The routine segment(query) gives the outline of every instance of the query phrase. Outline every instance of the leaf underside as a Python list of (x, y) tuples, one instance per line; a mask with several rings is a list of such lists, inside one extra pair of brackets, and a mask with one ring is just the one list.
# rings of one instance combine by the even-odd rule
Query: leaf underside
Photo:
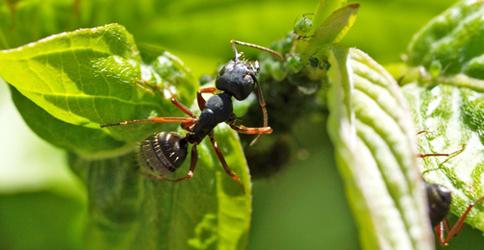
[(331, 87), (328, 93), (330, 115), (328, 126), (328, 131), (334, 144), (337, 163), (344, 178), (347, 191), (353, 211), (360, 229), (360, 239), (365, 249), (389, 248), (416, 249), (433, 249), (433, 240), (427, 215), (424, 184), (417, 170), (415, 152), (415, 133), (411, 121), (411, 117), (397, 84), (382, 67), (361, 51), (336, 47), (330, 59), (332, 67), (330, 71)]

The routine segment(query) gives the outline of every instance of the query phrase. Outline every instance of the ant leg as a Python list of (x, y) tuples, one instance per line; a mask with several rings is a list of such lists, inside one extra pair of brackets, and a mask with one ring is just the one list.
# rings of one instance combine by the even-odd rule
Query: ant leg
[(427, 133), (427, 130), (420, 130), (422, 131), (418, 131), (417, 134), (417, 135), (421, 135), (422, 134)]
[[(261, 127), (268, 127), (268, 115), (266, 107), (266, 103), (264, 99), (262, 91), (259, 83), (257, 81), (256, 84), (256, 95), (258, 99), (259, 104), (263, 117), (263, 126)], [(250, 146), (254, 145), (259, 138), (260, 138), (262, 134), (260, 132), (251, 142), (249, 145)]]
[(152, 117), (154, 118), (136, 120), (132, 120), (122, 121), (117, 123), (107, 124), (100, 125), (101, 128), (117, 126), (121, 126), (133, 124), (139, 124), (160, 123), (182, 123), (182, 125), (190, 126), (196, 123), (197, 119), (193, 118), (181, 117)]
[(254, 44), (240, 41), (236, 40), (231, 40), (230, 43), (232, 44), (232, 48), (234, 52), (235, 56), (235, 62), (237, 62), (240, 56), (240, 55), (237, 50), (236, 45), (243, 46), (244, 46), (257, 49), (267, 52), (280, 59), (281, 61), (284, 60), (284, 56), (280, 53), (274, 50), (270, 49), (269, 48)]
[(185, 176), (179, 178), (173, 179), (168, 178), (160, 176), (156, 176), (148, 173), (140, 173), (150, 178), (162, 181), (179, 182), (190, 179), (193, 177), (197, 162), (198, 158), (197, 146), (195, 144), (192, 146), (191, 155), (191, 161), (189, 170)]
[(241, 184), (240, 179), (236, 174), (236, 173), (231, 170), (225, 160), (221, 151), (216, 142), (213, 131), (212, 130), (209, 134), (209, 138), (218, 158), (222, 165), (224, 170), (232, 179), (233, 180), (241, 186), (243, 187), (242, 182)]
[(441, 156), (449, 156), (452, 154), (446, 153), (436, 153), (420, 154), (421, 153), (417, 154), (417, 157), (420, 158), (432, 157)]
[(177, 100), (173, 95), (170, 99), (172, 103), (173, 104), (183, 112), (189, 116), (193, 118), (195, 118), (195, 115), (184, 105), (178, 101)]
[(446, 218), (444, 218), (443, 222), (444, 228), (447, 232), (450, 231), (448, 219)]
[(199, 107), (200, 110), (203, 110), (205, 107), (206, 102), (202, 95), (202, 93), (210, 93), (212, 94), (217, 90), (216, 87), (212, 86), (208, 87), (204, 87), (200, 88), (197, 92), (197, 103)]
[(272, 128), (270, 127), (257, 127), (259, 128), (246, 127), (242, 125), (228, 124), (232, 127), (231, 128), (240, 133), (245, 134), (259, 135), (264, 134), (271, 134), (272, 132)]
[(198, 158), (197, 145), (195, 144), (193, 144), (191, 152), (191, 158), (190, 167), (188, 172), (186, 175), (186, 176), (173, 180), (175, 182), (179, 182), (185, 180), (190, 179), (193, 177), (194, 173)]
[(445, 245), (444, 246), (448, 245), (448, 242), (462, 230), (466, 218), (474, 206), (475, 206), (484, 200), (484, 196), (482, 196), (474, 202), (468, 205), (468, 206), (464, 212), (459, 218), (457, 222), (452, 227), (449, 231), (445, 239), (441, 244)]
[(438, 241), (441, 246), (444, 246), (444, 240), (445, 242), (444, 233), (444, 227), (443, 222), (440, 222), (439, 224), (434, 227), (435, 235), (436, 233)]
[[(464, 144), (460, 147), (462, 148), (451, 153), (435, 153), (421, 154), (417, 154), (418, 159), (419, 158), (423, 158), (437, 156), (451, 156), (448, 158), (451, 158), (459, 154), (465, 150), (465, 144)], [(448, 160), (447, 158), (446, 162)]]

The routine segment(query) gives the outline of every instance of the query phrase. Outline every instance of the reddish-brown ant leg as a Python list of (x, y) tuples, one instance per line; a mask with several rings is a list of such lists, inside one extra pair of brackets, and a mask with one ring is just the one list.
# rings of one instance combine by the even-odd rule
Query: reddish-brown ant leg
[(228, 124), (232, 127), (231, 128), (240, 133), (245, 134), (254, 134), (258, 135), (265, 134), (271, 134), (272, 132), (272, 128), (268, 127), (260, 127), (258, 128), (246, 127), (242, 125)]
[(152, 117), (154, 118), (135, 120), (131, 120), (123, 121), (118, 123), (106, 124), (101, 125), (102, 128), (106, 127), (119, 126), (123, 126), (133, 124), (139, 124), (160, 123), (180, 123), (188, 125), (191, 125), (197, 122), (197, 119), (193, 118), (181, 117)]
[(183, 112), (189, 116), (193, 118), (195, 118), (195, 115), (184, 105), (178, 101), (176, 99), (173, 95), (170, 99), (171, 99), (172, 104), (173, 104)]
[[(459, 218), (457, 222), (453, 225), (451, 229), (449, 230), (447, 235), (443, 241), (440, 241), (440, 236), (439, 239), (439, 243), (444, 246), (447, 246), (449, 241), (461, 231), (464, 225), (465, 220), (468, 215), (474, 206), (475, 206), (484, 200), (484, 196), (482, 196), (474, 202), (468, 205), (468, 206), (464, 212)], [(440, 223), (443, 224), (443, 222)], [(442, 235), (443, 237), (443, 232)]]
[(156, 176), (149, 173), (142, 172), (140, 173), (147, 177), (158, 180), (164, 181), (179, 182), (190, 179), (193, 177), (197, 162), (198, 158), (197, 145), (194, 144), (192, 147), (191, 154), (191, 161), (189, 170), (185, 176), (178, 178), (174, 179), (168, 178), (161, 176)]
[(212, 94), (217, 90), (216, 87), (211, 86), (209, 87), (204, 87), (200, 88), (197, 92), (197, 103), (199, 107), (200, 110), (203, 110), (205, 107), (206, 102), (202, 95), (202, 93), (210, 93)]
[(176, 182), (179, 182), (185, 180), (190, 179), (193, 177), (194, 173), (198, 158), (197, 145), (195, 144), (193, 144), (191, 152), (191, 158), (190, 167), (188, 172), (186, 176), (173, 180)]
[(428, 157), (441, 156), (450, 156), (445, 162), (449, 160), (449, 159), (454, 157), (454, 156), (459, 154), (465, 150), (465, 144), (464, 144), (460, 147), (462, 148), (451, 153), (435, 153), (421, 154), (417, 154), (417, 157), (422, 158)]
[[(263, 117), (263, 123), (262, 127), (268, 127), (268, 115), (266, 107), (266, 102), (265, 102), (261, 88), (258, 82), (256, 82), (256, 95), (258, 99), (259, 104)], [(258, 133), (258, 135), (253, 139), (249, 145), (250, 146), (254, 145), (258, 139), (259, 139), (262, 134), (263, 133)]]
[[(465, 148), (465, 144), (464, 143), (460, 149), (454, 152), (450, 153), (438, 153), (418, 154), (417, 155), (418, 158), (434, 157), (443, 156), (449, 156), (456, 155), (462, 152)], [(417, 132), (417, 135), (423, 134), (429, 132), (426, 130), (422, 130)], [(449, 160), (452, 157), (448, 157), (450, 158), (445, 161), (445, 162)]]
[[(451, 154), (441, 153), (437, 153), (421, 154), (420, 153), (416, 155), (418, 156), (416, 157), (423, 158), (427, 157), (442, 156), (448, 156)], [(418, 135), (423, 134), (428, 132), (425, 130), (420, 130), (422, 131), (418, 131), (417, 134)]]
[(422, 131), (418, 131), (417, 134), (418, 135), (422, 134), (427, 133), (427, 130), (420, 130)]
[(444, 228), (448, 233), (450, 229), (449, 227), (449, 223), (447, 218), (446, 217), (443, 221)]
[(228, 166), (221, 151), (216, 142), (213, 131), (212, 130), (209, 134), (209, 138), (218, 158), (222, 165), (225, 172), (236, 182), (241, 186), (243, 187), (241, 181), (240, 183), (240, 179), (236, 174), (236, 173), (231, 170)]
[(420, 154), (421, 153), (417, 154), (417, 157), (420, 158), (432, 157), (441, 156), (450, 156), (450, 154), (448, 153), (436, 153)]
[(440, 222), (439, 224), (434, 227), (435, 234), (437, 235), (437, 238), (440, 245), (443, 246), (444, 243), (443, 243), (445, 239), (444, 238), (444, 227), (443, 222)]
[(192, 131), (192, 127), (194, 123), (181, 123), (181, 125), (182, 129), (183, 129), (190, 132)]

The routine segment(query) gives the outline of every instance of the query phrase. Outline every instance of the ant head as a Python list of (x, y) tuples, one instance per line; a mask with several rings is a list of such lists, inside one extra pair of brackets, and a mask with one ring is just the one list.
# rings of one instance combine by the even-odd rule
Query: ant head
[(222, 67), (218, 74), (216, 81), (216, 87), (221, 90), (227, 92), (233, 96), (238, 100), (243, 100), (247, 98), (249, 94), (253, 91), (256, 80), (257, 82), (256, 75), (259, 69), (259, 66), (257, 61), (253, 64), (247, 61), (243, 60), (231, 60)]
[(449, 211), (452, 197), (451, 196), (451, 191), (445, 187), (441, 185), (435, 184), (426, 184), (426, 189), (428, 200), (429, 212), (429, 216), (433, 227), (437, 225), (445, 218)]
[(186, 157), (188, 145), (187, 141), (177, 133), (169, 132), (161, 132), (146, 139), (141, 143), (139, 153), (139, 158), (141, 165), (151, 172), (158, 175), (169, 174), (169, 172), (173, 172), (182, 164)]

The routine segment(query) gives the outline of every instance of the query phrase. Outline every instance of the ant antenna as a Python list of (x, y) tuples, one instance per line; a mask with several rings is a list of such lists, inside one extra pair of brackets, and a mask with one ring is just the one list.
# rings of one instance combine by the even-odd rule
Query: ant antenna
[(274, 50), (255, 44), (244, 42), (236, 40), (231, 40), (230, 43), (232, 44), (232, 48), (234, 52), (235, 56), (235, 57), (234, 61), (237, 62), (241, 54), (241, 53), (238, 52), (236, 47), (237, 45), (242, 46), (244, 46), (261, 50), (271, 54), (276, 57), (280, 59), (281, 61), (284, 60), (284, 56), (280, 53)]

